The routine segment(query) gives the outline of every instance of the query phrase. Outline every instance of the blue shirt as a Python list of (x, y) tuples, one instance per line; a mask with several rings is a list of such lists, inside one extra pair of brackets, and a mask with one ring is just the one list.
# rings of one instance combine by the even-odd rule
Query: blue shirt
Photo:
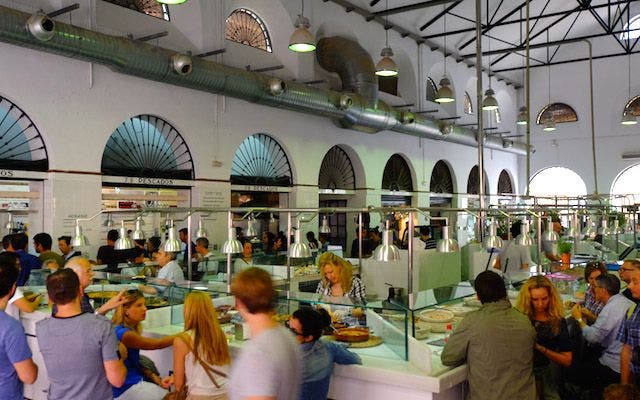
[(624, 321), (620, 326), (616, 339), (620, 341), (623, 344), (629, 345), (632, 349), (631, 370), (634, 375), (640, 373), (640, 360), (638, 356), (640, 348), (640, 307), (633, 305), (627, 312)]
[(303, 357), (303, 371), (300, 400), (323, 400), (327, 398), (331, 376), (333, 371), (334, 363), (343, 364), (362, 364), (361, 360), (358, 355), (349, 351), (339, 344), (327, 341), (318, 340), (310, 343), (304, 343), (301, 345)]
[(23, 400), (23, 385), (18, 376), (13, 364), (23, 361), (32, 357), (32, 353), (28, 347), (24, 330), (19, 322), (8, 315), (4, 311), (0, 310), (0, 397), (3, 400)]
[[(143, 380), (142, 371), (140, 365), (140, 349), (127, 348), (128, 357), (124, 360), (124, 364), (127, 369), (127, 373), (124, 385), (119, 388), (113, 387), (113, 397), (116, 398), (121, 395), (132, 386)], [(126, 332), (131, 331), (131, 329), (121, 324), (115, 327), (115, 331), (118, 341), (122, 341), (123, 337)]]
[(20, 271), (17, 282), (17, 286), (24, 286), (27, 282), (29, 278), (32, 269), (41, 269), (41, 261), (37, 257), (26, 252), (22, 250), (17, 250), (16, 253), (18, 255), (20, 263)]
[(590, 326), (585, 326), (582, 330), (583, 336), (589, 343), (600, 344), (604, 349), (599, 361), (602, 365), (606, 366), (619, 373), (620, 371), (620, 355), (622, 344), (617, 340), (615, 336), (624, 320), (627, 311), (633, 303), (621, 294), (616, 294), (609, 299), (598, 316), (594, 324)]

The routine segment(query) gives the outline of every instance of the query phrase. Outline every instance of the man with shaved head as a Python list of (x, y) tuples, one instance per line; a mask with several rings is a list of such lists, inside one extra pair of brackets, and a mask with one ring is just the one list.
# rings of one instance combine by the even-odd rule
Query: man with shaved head
[[(81, 300), (81, 311), (84, 313), (95, 313), (103, 315), (107, 314), (109, 311), (126, 302), (128, 297), (125, 295), (126, 289), (121, 290), (115, 297), (110, 299), (97, 310), (92, 307), (85, 290), (92, 282), (94, 274), (91, 264), (88, 259), (80, 256), (76, 256), (68, 260), (64, 267), (74, 271), (79, 278), (82, 295)], [(52, 315), (56, 315), (57, 309), (54, 303)]]

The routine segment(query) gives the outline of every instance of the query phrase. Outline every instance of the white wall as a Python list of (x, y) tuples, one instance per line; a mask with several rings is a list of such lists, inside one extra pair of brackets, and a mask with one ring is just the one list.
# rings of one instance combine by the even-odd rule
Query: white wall
[[(339, 128), (328, 119), (249, 103), (245, 101), (164, 84), (115, 73), (105, 67), (7, 44), (0, 43), (2, 62), (0, 69), (0, 93), (19, 105), (34, 121), (43, 136), (48, 150), (54, 196), (60, 196), (48, 212), (53, 223), (44, 223), (53, 230), (52, 237), (69, 233), (69, 222), (63, 223), (77, 206), (79, 215), (90, 215), (101, 208), (99, 197), (100, 167), (104, 145), (115, 128), (125, 120), (139, 114), (152, 114), (167, 120), (180, 132), (190, 149), (194, 162), (198, 193), (227, 188), (233, 156), (239, 144), (252, 133), (270, 134), (282, 145), (292, 166), (295, 191), (303, 187), (305, 195), (292, 196), (295, 206), (309, 206), (308, 186), (317, 185), (318, 172), (325, 153), (336, 143), (351, 148), (355, 164), (361, 164), (364, 175), (357, 177), (358, 186), (368, 192), (363, 198), (379, 193), (384, 166), (391, 155), (399, 152), (408, 160), (414, 174), (414, 186), (419, 193), (428, 191), (431, 171), (437, 160), (444, 159), (452, 166), (457, 192), (465, 193), (469, 171), (477, 162), (477, 149), (441, 141), (427, 140), (392, 132), (371, 134)], [(278, 49), (269, 59), (287, 65), (284, 73), (306, 78), (313, 77), (313, 55), (293, 55), (282, 51), (292, 29), (291, 22), (299, 11), (292, 1), (284, 1), (282, 6), (264, 14), (265, 22), (272, 30), (273, 45)], [(384, 31), (379, 25), (365, 22), (361, 16), (344, 13), (337, 5), (312, 3), (309, 11), (315, 28), (331, 20), (331, 25), (352, 28), (361, 44), (377, 62)], [(427, 72), (443, 57), (423, 46), (419, 53), (416, 43), (390, 31), (390, 44), (410, 61), (411, 71), (401, 71), (400, 84), (409, 99), (422, 98)], [(224, 58), (238, 65), (255, 64), (256, 50), (236, 52), (237, 46), (214, 37), (219, 30), (208, 28), (200, 36), (192, 30), (205, 25), (206, 16), (200, 16), (198, 24), (186, 28), (188, 11), (176, 12), (175, 30), (195, 36), (191, 44), (195, 52), (211, 50), (215, 43), (223, 42), (228, 51)], [(503, 151), (486, 150), (485, 166), (491, 193), (496, 193), (499, 172), (505, 168), (514, 176), (523, 158)], [(461, 116), (464, 90), (476, 70), (448, 60), (448, 72), (458, 89), (456, 113)], [(505, 103), (502, 111), (504, 130), (515, 126), (515, 92), (512, 86), (493, 82), (500, 101)], [(100, 29), (107, 29), (110, 19), (132, 11), (104, 6), (115, 14), (100, 16)], [(402, 82), (405, 72), (417, 83), (414, 93), (408, 93)], [(265, 6), (248, 0), (224, 2), (227, 11), (237, 5)], [(100, 244), (103, 228), (94, 226), (94, 243)], [(197, 9), (214, 14), (225, 14), (208, 4)], [(157, 25), (152, 17), (142, 16), (138, 23)], [(227, 235), (219, 222), (208, 230), (221, 230), (220, 239)], [(183, 46), (185, 36), (178, 36), (175, 46)], [(161, 39), (160, 45), (168, 46), (173, 39)], [(221, 167), (212, 166), (213, 159), (223, 162)], [(202, 200), (195, 195), (192, 204), (197, 206)], [(68, 196), (75, 199), (61, 208)], [(200, 5), (197, 0), (191, 0), (188, 4)], [(114, 29), (122, 30), (121, 26), (114, 23)]]

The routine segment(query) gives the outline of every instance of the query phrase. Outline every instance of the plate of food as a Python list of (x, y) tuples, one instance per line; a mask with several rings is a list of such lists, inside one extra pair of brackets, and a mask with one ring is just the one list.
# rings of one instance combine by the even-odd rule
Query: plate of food
[(334, 336), (336, 340), (346, 342), (364, 342), (369, 340), (370, 333), (369, 328), (365, 327), (353, 327), (349, 328), (345, 328), (339, 329), (334, 332)]
[(442, 309), (434, 309), (432, 310), (427, 310), (420, 313), (420, 319), (426, 322), (435, 323), (444, 323), (453, 321), (454, 317), (455, 317), (454, 313), (448, 310)]

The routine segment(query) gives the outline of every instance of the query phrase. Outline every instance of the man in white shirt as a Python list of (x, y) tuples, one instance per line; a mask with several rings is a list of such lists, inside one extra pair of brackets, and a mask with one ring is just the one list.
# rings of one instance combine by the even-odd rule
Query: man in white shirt
[(594, 286), (595, 298), (605, 304), (593, 325), (588, 326), (582, 318), (581, 306), (577, 305), (572, 308), (572, 314), (582, 329), (583, 338), (592, 345), (600, 345), (603, 349), (602, 354), (598, 359), (592, 358), (585, 361), (576, 367), (571, 380), (581, 385), (585, 385), (595, 390), (600, 394), (608, 384), (620, 382), (620, 356), (622, 343), (616, 339), (617, 332), (625, 317), (627, 311), (633, 302), (620, 293), (620, 280), (612, 274), (602, 274), (596, 278)]

